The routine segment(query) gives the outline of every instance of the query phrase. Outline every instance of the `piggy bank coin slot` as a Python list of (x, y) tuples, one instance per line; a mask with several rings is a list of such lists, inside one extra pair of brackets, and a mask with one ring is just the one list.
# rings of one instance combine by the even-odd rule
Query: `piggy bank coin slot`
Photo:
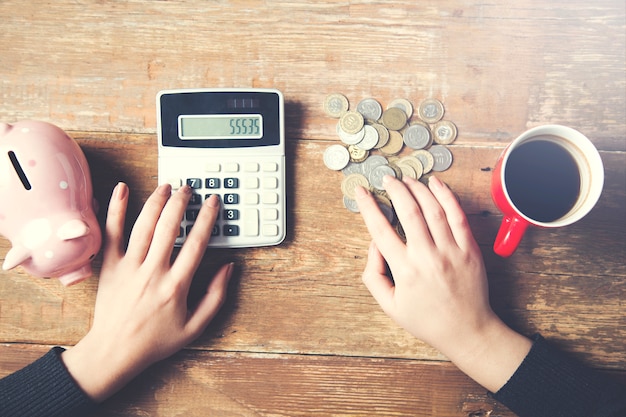
[(32, 188), (30, 183), (20, 163), (17, 158), (17, 157), (13, 151), (8, 151), (8, 155), (15, 170), (22, 184), (26, 190), (30, 190)]

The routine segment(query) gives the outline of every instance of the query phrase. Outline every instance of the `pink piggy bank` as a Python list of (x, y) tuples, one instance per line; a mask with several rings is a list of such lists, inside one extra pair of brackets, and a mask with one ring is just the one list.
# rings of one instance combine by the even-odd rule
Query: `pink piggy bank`
[(3, 265), (4, 271), (20, 265), (32, 275), (42, 277), (58, 277), (62, 285), (72, 285), (92, 275), (91, 262), (99, 250), (101, 243), (101, 232), (95, 215), (92, 185), (88, 163), (78, 144), (61, 129), (49, 123), (33, 121), (23, 121), (11, 125), (0, 122), (0, 233), (11, 241), (12, 247), (6, 255)]

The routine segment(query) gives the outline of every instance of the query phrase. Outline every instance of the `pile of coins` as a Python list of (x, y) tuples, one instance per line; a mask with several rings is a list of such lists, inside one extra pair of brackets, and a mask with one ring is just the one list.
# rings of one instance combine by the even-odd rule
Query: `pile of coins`
[[(403, 99), (392, 100), (384, 111), (381, 105), (376, 99), (368, 98), (361, 100), (357, 105), (355, 110), (350, 110), (349, 100), (342, 94), (334, 93), (327, 96), (324, 103), (324, 110), (328, 116), (339, 119), (336, 130), (342, 144), (331, 145), (325, 150), (323, 158), (325, 164), (329, 169), (342, 172), (344, 176), (341, 186), (344, 206), (352, 212), (358, 212), (354, 191), (357, 186), (361, 186), (371, 191), (376, 197), (383, 212), (392, 223), (395, 216), (391, 203), (383, 187), (382, 180), (386, 174), (399, 179), (405, 176), (417, 179), (432, 171), (445, 171), (452, 165), (452, 154), (446, 146), (454, 142), (457, 136), (457, 129), (454, 123), (443, 119), (445, 111), (443, 104), (437, 99), (426, 99), (419, 104), (416, 113), (416, 120), (412, 120), (414, 109), (410, 101)], [(410, 149), (410, 153), (401, 154), (405, 147)]]

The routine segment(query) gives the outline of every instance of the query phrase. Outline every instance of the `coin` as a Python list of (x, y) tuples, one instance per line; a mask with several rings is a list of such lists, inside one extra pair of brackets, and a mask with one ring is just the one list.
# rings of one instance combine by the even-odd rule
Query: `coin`
[(365, 176), (369, 178), (369, 175), (374, 168), (381, 165), (388, 165), (388, 160), (384, 157), (380, 155), (371, 155), (362, 163), (362, 167), (363, 171), (362, 172)]
[(379, 136), (379, 140), (376, 146), (375, 145), (375, 149), (378, 149), (384, 146), (388, 143), (389, 139), (389, 132), (387, 128), (382, 125), (377, 123), (373, 123), (372, 126), (373, 127), (377, 130)]
[(374, 148), (377, 144), (379, 140), (379, 135), (377, 130), (373, 126), (369, 125), (365, 125), (362, 130), (364, 131), (364, 136), (362, 140), (355, 145), (362, 149), (366, 150), (370, 150)]
[(424, 124), (418, 123), (410, 125), (404, 132), (403, 137), (404, 142), (409, 148), (417, 150), (418, 149), (422, 149), (430, 145), (431, 141), (431, 132), (429, 128)]
[(348, 112), (349, 104), (348, 99), (343, 95), (338, 93), (334, 93), (327, 96), (324, 102), (324, 109), (327, 115), (334, 118), (338, 118), (342, 116), (347, 110)]
[(341, 170), (346, 167), (350, 159), (350, 155), (348, 151), (344, 146), (337, 144), (328, 147), (325, 151), (323, 157), (324, 162), (327, 167), (332, 170)]
[(449, 149), (442, 145), (433, 145), (428, 151), (433, 155), (434, 159), (433, 171), (441, 172), (447, 170), (451, 166), (453, 158), (451, 153)]
[(357, 204), (356, 200), (350, 198), (344, 195), (343, 198), (343, 203), (345, 208), (354, 213), (359, 213), (360, 211)]
[(346, 176), (355, 173), (363, 174), (364, 172), (364, 162), (362, 163), (358, 163), (350, 161), (345, 168), (342, 169), (342, 173)]
[(443, 145), (448, 145), (452, 143), (456, 139), (457, 135), (457, 129), (455, 124), (450, 121), (442, 120), (437, 123), (432, 127), (433, 135), (433, 140), (437, 143)]
[(387, 175), (393, 176), (395, 179), (396, 175), (396, 171), (388, 165), (381, 165), (374, 168), (370, 173), (368, 178), (370, 183), (373, 188), (380, 190), (384, 190), (383, 181), (383, 177)]
[(340, 119), (340, 126), (343, 131), (349, 134), (354, 134), (358, 132), (363, 128), (364, 124), (364, 120), (363, 116), (359, 113), (355, 111), (348, 111), (342, 115)]
[(359, 148), (355, 145), (349, 145), (348, 147), (348, 151), (350, 156), (350, 160), (354, 162), (362, 162), (366, 160), (369, 155), (369, 151), (362, 149)]
[(412, 157), (413, 156), (419, 160), (423, 166), (423, 174), (427, 174), (433, 169), (434, 163), (434, 156), (427, 150), (417, 150), (412, 153)]
[(414, 179), (420, 179), (423, 174), (424, 168), (420, 160), (414, 156), (411, 155), (400, 158), (396, 165), (401, 166), (408, 166), (412, 168), (415, 173)]
[(379, 207), (381, 211), (387, 219), (390, 224), (394, 223), (395, 215), (394, 210), (390, 200), (385, 197), (380, 196), (376, 196), (376, 199)]
[(362, 129), (357, 132), (353, 134), (346, 133), (341, 127), (340, 123), (338, 123), (336, 129), (338, 135), (343, 143), (350, 145), (359, 143), (363, 138), (366, 132)]
[(402, 134), (397, 131), (389, 131), (389, 140), (387, 144), (379, 149), (382, 154), (386, 155), (396, 155), (401, 151), (404, 144)]
[(382, 115), (382, 124), (390, 130), (397, 131), (401, 129), (405, 126), (407, 121), (407, 117), (406, 113), (402, 110), (396, 107), (391, 107), (384, 111)]
[(435, 123), (442, 119), (444, 113), (444, 109), (443, 105), (439, 100), (435, 99), (425, 99), (418, 107), (418, 116), (424, 121), (428, 123)]
[(413, 107), (410, 101), (405, 99), (394, 99), (388, 104), (387, 108), (395, 107), (399, 108), (404, 111), (407, 116), (409, 120), (413, 114)]
[(357, 106), (357, 112), (361, 113), (365, 119), (376, 121), (381, 118), (382, 112), (382, 107), (378, 101), (372, 98), (367, 98), (360, 101)]
[(360, 174), (350, 174), (344, 178), (341, 184), (341, 188), (343, 195), (353, 199), (355, 198), (355, 189), (359, 186), (368, 189), (370, 185), (368, 179), (364, 175)]
[(400, 169), (402, 174), (402, 178), (407, 177), (414, 178), (412, 179), (417, 179), (417, 174), (413, 167), (406, 164), (397, 164), (396, 166)]

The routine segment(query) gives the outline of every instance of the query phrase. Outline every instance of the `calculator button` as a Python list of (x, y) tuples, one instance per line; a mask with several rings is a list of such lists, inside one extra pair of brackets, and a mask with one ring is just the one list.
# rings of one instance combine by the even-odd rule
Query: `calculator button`
[(212, 231), (211, 236), (219, 236), (219, 232), (220, 230), (219, 226), (215, 225), (214, 224)]
[(258, 172), (259, 170), (259, 164), (255, 162), (248, 162), (244, 164), (244, 171), (247, 172)]
[(240, 215), (239, 210), (233, 209), (227, 209), (223, 211), (224, 220), (230, 221), (233, 220), (239, 220)]
[(218, 178), (206, 178), (205, 181), (205, 188), (212, 189), (220, 188), (220, 179)]
[(205, 171), (208, 172), (219, 172), (221, 169), (221, 165), (218, 163), (206, 163), (205, 166)]
[(239, 204), (239, 194), (225, 194), (223, 198), (224, 205), (225, 204)]
[(225, 178), (224, 181), (224, 188), (235, 189), (235, 188), (239, 188), (239, 179), (237, 178)]
[(186, 228), (186, 235), (188, 236), (190, 233), (193, 225), (187, 225)]
[(262, 198), (262, 203), (265, 204), (277, 204), (278, 202), (278, 194), (274, 193), (266, 192), (268, 193), (263, 193)]
[(278, 188), (278, 179), (274, 177), (264, 177), (262, 181), (262, 185), (264, 189), (274, 189)]
[(278, 220), (278, 210), (276, 209), (264, 209), (263, 212), (263, 220), (268, 221), (273, 221)]
[(185, 216), (188, 221), (195, 221), (199, 213), (199, 210), (187, 210)]
[(264, 162), (262, 166), (262, 170), (265, 172), (277, 172), (278, 170), (278, 164), (274, 162)]
[(197, 189), (202, 188), (202, 182), (200, 178), (190, 178), (186, 180), (186, 184), (193, 189)]
[(249, 205), (255, 205), (259, 204), (259, 194), (257, 193), (246, 193), (244, 196), (244, 204)]
[(202, 201), (202, 196), (199, 194), (194, 194), (196, 193), (192, 194), (188, 204), (191, 205), (200, 205)]
[(259, 236), (259, 210), (255, 209), (246, 209), (244, 213), (244, 225), (243, 223), (244, 231), (244, 236)]
[(267, 225), (263, 225), (263, 229), (262, 231), (264, 236), (277, 236), (279, 231), (278, 226), (273, 224), (265, 224)]
[(224, 236), (238, 236), (239, 234), (239, 226), (235, 225), (224, 225), (223, 228), (223, 232)]
[(259, 187), (259, 179), (256, 177), (249, 177), (244, 180), (244, 188), (249, 189), (258, 189)]
[(183, 227), (179, 227), (179, 233), (177, 237), (178, 238), (182, 238), (184, 234), (184, 230)]
[(237, 163), (232, 162), (230, 163), (226, 163), (224, 166), (224, 170), (227, 172), (238, 172), (239, 170), (239, 164)]
[(176, 190), (182, 187), (182, 180), (179, 178), (171, 178), (166, 181), (171, 185), (171, 186), (173, 190)]

